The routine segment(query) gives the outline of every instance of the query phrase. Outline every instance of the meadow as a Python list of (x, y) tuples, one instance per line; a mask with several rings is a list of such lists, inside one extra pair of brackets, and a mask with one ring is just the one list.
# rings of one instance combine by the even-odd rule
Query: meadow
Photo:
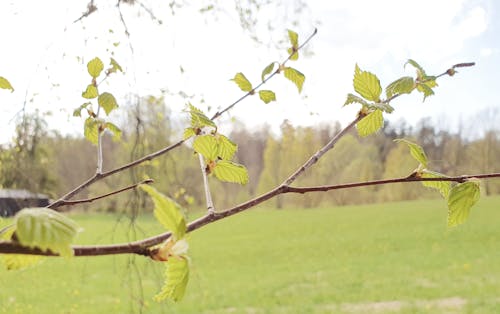
[[(36, 267), (16, 272), (0, 271), (0, 313), (491, 313), (500, 313), (500, 196), (484, 198), (474, 207), (467, 223), (455, 229), (446, 229), (446, 206), (443, 200), (418, 201), (343, 207), (295, 210), (254, 209), (202, 228), (189, 236), (192, 270), (186, 297), (179, 303), (156, 304), (152, 299), (162, 284), (163, 265), (138, 256), (114, 256), (70, 259), (48, 258)], [(118, 242), (160, 232), (162, 227), (150, 216), (139, 217), (136, 228), (132, 228), (129, 220), (103, 214), (79, 214), (72, 217), (86, 230), (78, 238), (79, 243), (103, 243)]]

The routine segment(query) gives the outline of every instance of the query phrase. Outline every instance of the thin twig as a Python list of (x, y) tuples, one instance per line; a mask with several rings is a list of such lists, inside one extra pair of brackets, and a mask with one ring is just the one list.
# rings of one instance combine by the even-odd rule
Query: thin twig
[(96, 174), (100, 174), (102, 173), (103, 165), (103, 160), (102, 141), (102, 133), (100, 125), (98, 131), (97, 151), (97, 165)]
[(278, 68), (267, 77), (264, 80), (251, 90), (249, 91), (233, 103), (227, 107), (223, 110), (215, 113), (211, 120), (213, 120), (219, 117), (226, 112), (232, 109), (236, 105), (244, 99), (250, 95), (254, 95), (257, 90), (266, 83), (273, 77), (280, 72), (280, 68), (283, 66), (300, 50), (317, 34), (317, 28), (315, 28), (314, 32), (298, 47), (296, 51), (291, 54), (280, 64), (278, 64)]
[(58, 206), (73, 205), (85, 203), (88, 203), (104, 198), (117, 194), (121, 193), (128, 190), (134, 189), (140, 185), (143, 184), (151, 184), (155, 181), (152, 179), (147, 179), (138, 183), (110, 192), (96, 197), (84, 199), (69, 201), (64, 201)]
[(291, 175), (280, 185), (287, 186), (294, 182), (301, 174), (313, 165), (327, 152), (333, 148), (340, 138), (341, 138), (357, 123), (367, 115), (360, 112), (355, 120), (354, 120), (341, 131), (334, 136), (328, 143), (314, 154), (299, 168)]
[(200, 163), (201, 172), (202, 174), (205, 193), (207, 207), (207, 211), (209, 215), (213, 214), (215, 211), (209, 185), (208, 179), (206, 171), (206, 166), (204, 158), (201, 154), (198, 154)]

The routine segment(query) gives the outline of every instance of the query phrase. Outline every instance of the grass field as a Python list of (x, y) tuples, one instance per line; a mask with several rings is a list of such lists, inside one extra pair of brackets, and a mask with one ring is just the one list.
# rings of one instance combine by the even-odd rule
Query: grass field
[[(446, 230), (446, 209), (443, 201), (423, 201), (305, 210), (253, 210), (200, 229), (190, 235), (190, 254), (192, 258), (192, 273), (185, 299), (177, 304), (158, 304), (151, 300), (160, 287), (163, 264), (151, 262), (142, 257), (124, 256), (65, 259), (51, 258), (34, 268), (18, 272), (0, 271), (0, 313), (159, 313), (500, 313), (500, 197), (482, 198), (466, 225), (450, 230)], [(121, 241), (132, 235), (126, 219), (117, 224), (116, 217), (94, 214), (89, 216), (78, 215), (74, 217), (86, 230), (79, 237), (80, 243)], [(142, 217), (139, 225), (150, 235), (162, 230), (151, 217)]]

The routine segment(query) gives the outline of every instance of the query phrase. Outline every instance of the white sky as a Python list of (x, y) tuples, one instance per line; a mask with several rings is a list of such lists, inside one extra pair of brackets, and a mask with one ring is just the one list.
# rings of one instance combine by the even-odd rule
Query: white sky
[[(130, 40), (123, 35), (123, 27), (113, 4), (105, 7), (97, 1), (98, 11), (79, 23), (72, 24), (85, 9), (87, 0), (10, 1), (0, 2), (0, 24), (2, 43), (0, 58), (0, 75), (9, 79), (15, 89), (14, 94), (0, 89), (0, 143), (10, 140), (15, 124), (13, 118), (26, 101), (26, 110), (52, 111), (49, 121), (52, 128), (71, 133), (82, 133), (82, 119), (71, 117), (72, 110), (85, 101), (79, 96), (89, 82), (85, 64), (97, 55), (107, 64), (113, 50), (115, 59), (124, 67), (126, 73), (111, 77), (99, 90), (112, 92), (123, 104), (131, 94), (160, 96), (162, 90), (199, 95), (191, 102), (202, 109), (225, 107), (243, 94), (230, 79), (238, 72), (243, 72), (256, 86), (262, 70), (268, 63), (286, 58), (286, 51), (255, 43), (241, 30), (232, 6), (223, 10), (216, 16), (199, 14), (198, 10), (202, 5), (180, 8), (173, 17), (166, 1), (148, 1), (155, 4), (155, 13), (164, 23), (159, 25), (150, 19), (146, 12), (136, 8), (123, 10), (131, 35)], [(275, 78), (264, 88), (276, 91), (278, 102), (265, 105), (256, 96), (241, 103), (224, 120), (234, 116), (251, 126), (269, 122), (275, 129), (286, 118), (296, 125), (309, 125), (339, 120), (345, 125), (354, 115), (358, 107), (341, 108), (347, 93), (352, 92), (352, 78), (355, 62), (363, 69), (376, 73), (384, 86), (400, 76), (414, 73), (402, 67), (409, 57), (419, 62), (429, 74), (439, 74), (455, 63), (475, 61), (478, 65), (463, 70), (455, 77), (442, 79), (435, 95), (422, 104), (420, 95), (402, 97), (395, 103), (396, 111), (388, 117), (392, 122), (403, 118), (412, 123), (430, 115), (444, 128), (450, 128), (488, 108), (500, 108), (496, 95), (500, 65), (500, 2), (484, 0), (422, 0), (418, 2), (391, 0), (372, 1), (368, 0), (340, 1), (310, 0), (297, 28), (284, 22), (281, 28), (263, 37), (276, 40), (285, 38), (287, 27), (299, 32), (299, 41), (306, 38), (317, 25), (319, 34), (310, 43), (311, 56), (289, 64), (307, 75), (303, 93), (299, 95), (295, 87), (282, 77)], [(174, 115), (179, 115), (186, 101), (179, 97), (169, 97), (166, 102)], [(281, 12), (262, 11), (263, 22), (282, 19)], [(491, 115), (483, 115), (484, 123), (500, 125), (498, 113), (494, 121)], [(186, 70), (183, 75), (179, 69), (181, 65)], [(130, 51), (129, 43), (134, 47), (134, 53)], [(197, 103), (203, 97), (205, 104)]]

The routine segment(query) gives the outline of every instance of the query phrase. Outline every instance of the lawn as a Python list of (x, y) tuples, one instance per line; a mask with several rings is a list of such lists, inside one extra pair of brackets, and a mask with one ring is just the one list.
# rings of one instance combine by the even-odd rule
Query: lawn
[[(18, 272), (0, 271), (0, 313), (148, 313), (434, 313), (500, 313), (500, 196), (481, 199), (465, 225), (450, 230), (446, 228), (446, 208), (444, 202), (439, 200), (300, 210), (252, 210), (200, 229), (190, 235), (190, 254), (192, 258), (192, 272), (186, 296), (180, 303), (158, 304), (151, 299), (160, 288), (163, 266), (140, 257), (120, 256), (69, 259), (49, 258), (36, 267)], [(127, 220), (101, 214), (93, 214), (88, 216), (78, 215), (73, 218), (86, 230), (79, 237), (79, 243), (110, 243), (152, 234), (162, 229), (149, 215), (139, 219), (140, 228), (135, 235)]]

